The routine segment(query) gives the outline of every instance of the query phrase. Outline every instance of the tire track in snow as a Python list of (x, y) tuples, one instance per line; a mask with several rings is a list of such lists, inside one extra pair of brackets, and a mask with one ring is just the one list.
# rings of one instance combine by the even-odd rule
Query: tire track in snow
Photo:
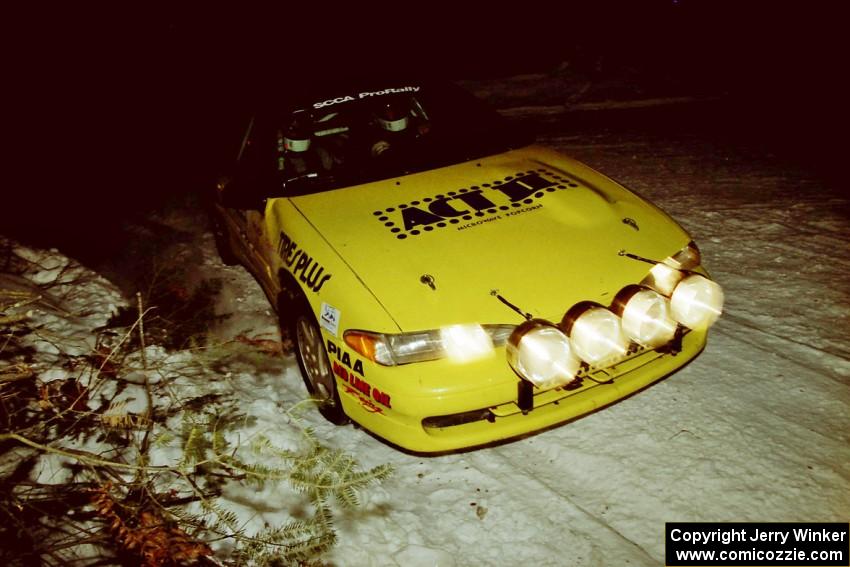
[[(782, 349), (774, 349), (763, 343), (751, 338), (753, 331), (769, 338), (807, 351), (818, 362), (807, 366), (814, 371), (818, 371), (823, 356), (827, 356), (836, 360), (840, 366), (846, 367), (844, 375), (850, 377), (850, 351), (836, 352), (831, 349), (818, 347), (804, 342), (798, 341), (786, 336), (771, 332), (744, 318), (730, 313), (724, 313), (723, 317), (726, 324), (712, 331), (745, 343), (758, 349), (775, 355), (799, 365), (800, 360), (794, 357), (800, 354), (798, 350), (792, 352)], [(821, 366), (820, 370), (825, 371), (824, 375), (829, 377), (841, 384), (847, 386), (848, 384)], [(730, 324), (742, 329), (729, 329)]]
[[(505, 455), (506, 451), (516, 452), (521, 441), (517, 441), (510, 449), (495, 447), (488, 449), (486, 453), (475, 453), (470, 456), (478, 470), (494, 478), (505, 477), (505, 470), (511, 470), (510, 486), (515, 487), (522, 484), (527, 486), (519, 491), (540, 501), (540, 510), (555, 509), (552, 498), (541, 495), (541, 491), (549, 495), (555, 496), (557, 501), (567, 505), (567, 509), (559, 508), (558, 513), (566, 513), (568, 520), (565, 524), (565, 529), (578, 536), (591, 545), (595, 556), (588, 559), (587, 563), (575, 563), (580, 565), (591, 564), (641, 565), (657, 567), (663, 563), (653, 557), (641, 545), (624, 535), (602, 518), (592, 513), (580, 505), (562, 490), (545, 480), (526, 464), (530, 456), (529, 452), (520, 448), (520, 459)], [(497, 456), (502, 463), (494, 463), (492, 456)], [(602, 528), (594, 531), (592, 527)]]
[[(764, 479), (780, 485), (776, 477), (785, 476), (787, 481), (801, 482), (810, 478), (812, 467), (804, 468), (804, 464), (818, 464), (821, 478), (808, 487), (814, 490), (794, 511), (796, 516), (829, 510), (847, 510), (845, 502), (850, 503), (846, 486), (850, 478), (849, 453), (850, 431), (850, 393), (845, 384), (825, 375), (821, 369), (802, 360), (779, 355), (777, 351), (758, 344), (740, 340), (735, 331), (715, 336), (712, 343), (713, 352), (702, 355), (709, 358), (710, 380), (705, 376), (689, 385), (696, 399), (707, 398), (710, 392), (734, 392), (734, 396), (723, 396), (722, 415), (711, 419), (730, 419), (741, 434), (760, 441), (747, 449), (748, 458), (764, 466), (769, 456), (754, 457), (761, 445), (774, 448), (778, 459), (763, 470), (750, 471), (749, 476), (764, 474)], [(770, 355), (764, 359), (754, 357), (754, 347)], [(741, 473), (748, 464), (743, 461), (737, 469)], [(779, 358), (784, 364), (770, 358)]]

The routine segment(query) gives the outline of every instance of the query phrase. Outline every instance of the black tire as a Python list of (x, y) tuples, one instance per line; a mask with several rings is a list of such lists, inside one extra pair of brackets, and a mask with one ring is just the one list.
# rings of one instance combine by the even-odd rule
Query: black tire
[(209, 216), (211, 226), (218, 254), (223, 264), (230, 266), (239, 264), (239, 260), (232, 248), (229, 242), (228, 234), (223, 221), (215, 210), (211, 210)]
[(283, 301), (279, 308), (281, 317), (281, 327), (287, 329), (293, 344), (296, 359), (307, 390), (312, 397), (317, 400), (320, 413), (330, 422), (337, 425), (343, 425), (349, 422), (348, 416), (344, 413), (336, 385), (336, 381), (330, 361), (325, 350), (319, 325), (306, 300), (296, 299)]

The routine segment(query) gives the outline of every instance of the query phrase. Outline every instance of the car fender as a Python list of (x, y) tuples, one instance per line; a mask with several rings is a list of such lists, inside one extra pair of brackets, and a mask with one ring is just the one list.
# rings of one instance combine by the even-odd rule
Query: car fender
[(322, 330), (341, 343), (343, 329), (364, 328), (386, 332), (398, 332), (398, 326), (377, 299), (340, 256), (296, 207), (294, 202), (297, 198), (269, 199), (266, 210), (266, 233), (275, 252), (270, 269), (278, 277), (278, 285), (297, 286), (297, 292), (305, 298), (322, 326)]

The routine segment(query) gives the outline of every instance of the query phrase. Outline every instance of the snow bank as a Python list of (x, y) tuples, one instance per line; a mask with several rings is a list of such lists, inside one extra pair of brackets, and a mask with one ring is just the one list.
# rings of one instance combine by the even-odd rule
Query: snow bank
[(40, 298), (29, 309), (29, 319), (35, 332), (26, 339), (26, 343), (44, 356), (41, 360), (41, 379), (48, 381), (66, 377), (63, 373), (50, 365), (58, 361), (55, 355), (80, 356), (90, 353), (94, 348), (95, 329), (104, 325), (126, 302), (118, 289), (104, 278), (54, 250), (36, 250), (14, 244), (10, 251), (20, 259), (24, 268), (18, 276), (21, 285)]

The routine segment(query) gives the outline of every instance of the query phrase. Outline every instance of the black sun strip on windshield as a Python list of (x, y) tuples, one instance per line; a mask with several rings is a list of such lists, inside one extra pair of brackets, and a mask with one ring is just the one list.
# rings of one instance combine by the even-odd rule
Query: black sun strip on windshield
[(349, 94), (312, 103), (312, 108), (319, 109), (334, 105), (359, 101), (372, 98), (398, 94), (415, 93), (419, 92), (421, 86), (406, 86), (395, 88), (387, 88), (382, 90), (372, 91), (361, 91), (355, 94)]

